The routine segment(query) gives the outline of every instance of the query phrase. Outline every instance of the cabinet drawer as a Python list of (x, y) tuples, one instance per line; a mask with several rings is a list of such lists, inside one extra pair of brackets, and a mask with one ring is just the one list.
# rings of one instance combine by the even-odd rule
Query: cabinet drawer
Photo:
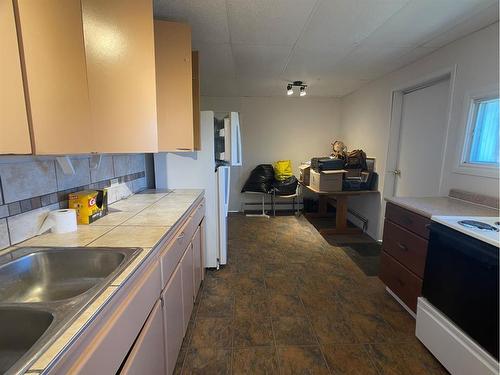
[(177, 265), (181, 259), (191, 239), (187, 233), (190, 226), (190, 221), (188, 221), (175, 235), (160, 256), (161, 269), (162, 281), (162, 289), (164, 288), (171, 276)]
[(205, 201), (203, 198), (202, 200), (199, 204), (195, 209), (192, 215), (192, 224), (194, 229), (193, 234), (195, 232), (204, 216), (205, 216)]
[(384, 250), (381, 255), (380, 272), (379, 278), (413, 311), (416, 312), (417, 298), (421, 295), (422, 285), (422, 280), (385, 252)]
[(383, 238), (383, 249), (401, 263), (423, 279), (428, 241), (399, 226), (388, 220), (385, 220)]
[(388, 202), (386, 208), (385, 218), (426, 239), (430, 238), (429, 237), (429, 233), (428, 224), (430, 224), (430, 219)]

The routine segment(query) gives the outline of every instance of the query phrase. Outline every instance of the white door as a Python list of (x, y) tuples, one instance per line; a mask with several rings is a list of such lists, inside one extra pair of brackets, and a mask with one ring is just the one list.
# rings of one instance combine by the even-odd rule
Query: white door
[(403, 93), (401, 101), (401, 120), (399, 130), (399, 142), (393, 163), (394, 169), (392, 169), (388, 161), (388, 184), (393, 184), (393, 194), (388, 195), (417, 197), (434, 196), (439, 196), (440, 192), (442, 169), (443, 163), (448, 113), (449, 89), (450, 79), (445, 79), (425, 87)]

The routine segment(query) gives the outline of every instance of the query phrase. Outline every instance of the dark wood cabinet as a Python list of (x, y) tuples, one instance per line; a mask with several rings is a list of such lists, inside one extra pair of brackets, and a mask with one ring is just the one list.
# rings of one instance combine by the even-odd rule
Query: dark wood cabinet
[(380, 278), (388, 288), (406, 304), (412, 311), (416, 312), (417, 299), (421, 294), (427, 251), (430, 219), (391, 203), (387, 203), (384, 228), (380, 272)]

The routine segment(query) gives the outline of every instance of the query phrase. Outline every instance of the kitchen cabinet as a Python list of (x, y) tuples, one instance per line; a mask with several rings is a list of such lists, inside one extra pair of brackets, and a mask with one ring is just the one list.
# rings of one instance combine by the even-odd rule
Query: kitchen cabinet
[(67, 154), (86, 153), (92, 151), (91, 145), (95, 132), (90, 119), (90, 109), (87, 82), (85, 50), (83, 41), (82, 14), (80, 0), (69, 0), (65, 1), (53, 0), (38, 1), (26, 0), (16, 0), (18, 15), (18, 31), (22, 45), (22, 56), (28, 107), (32, 130), (33, 154)]
[(192, 51), (192, 85), (193, 107), (193, 120), (194, 142), (194, 150), (201, 150), (201, 141), (200, 118), (200, 83), (199, 60), (199, 51)]
[(181, 347), (184, 334), (184, 315), (183, 302), (182, 279), (181, 263), (179, 263), (178, 267), (177, 267), (163, 292), (161, 297), (163, 301), (163, 311), (164, 333), (166, 356), (166, 360), (167, 374), (172, 374), (176, 363), (177, 357)]
[(192, 243), (190, 243), (181, 261), (182, 279), (183, 308), (184, 326), (184, 333), (186, 332), (190, 319), (191, 314), (193, 310), (194, 304), (194, 276), (193, 253), (193, 248)]
[(82, 0), (82, 11), (86, 58), (89, 99), (92, 113), (91, 120), (96, 129), (92, 136), (95, 145), (92, 151), (112, 153), (145, 152), (157, 152), (157, 130), (153, 17), (152, 2), (148, 0)]
[(17, 0), (17, 26), (22, 48), (21, 59), (25, 77), (26, 99), (32, 136), (33, 154), (74, 154), (95, 152), (108, 153), (157, 152), (156, 95), (152, 2), (146, 0), (105, 1), (93, 0), (47, 0), (43, 1)]
[(154, 20), (155, 57), (156, 61), (156, 89), (158, 132), (158, 145), (159, 151), (190, 151), (196, 149), (195, 132), (193, 118), (193, 87), (191, 39), (191, 29), (189, 25), (183, 23)]
[(46, 374), (55, 375), (72, 373), (87, 374), (172, 374), (175, 367), (193, 307), (193, 302), (196, 296), (194, 288), (194, 265), (193, 248), (197, 247), (204, 251), (204, 244), (192, 246), (200, 239), (203, 243), (204, 213), (204, 200), (200, 199), (181, 219), (174, 233), (169, 233), (167, 239), (151, 251), (138, 267), (118, 289), (116, 293), (51, 366)]
[(193, 258), (194, 278), (194, 291), (195, 297), (199, 290), (201, 284), (204, 268), (202, 267), (203, 261), (201, 237), (201, 224), (196, 231), (192, 243)]
[(0, 67), (0, 135), (0, 154), (31, 154), (31, 147), (28, 120), (26, 109), (22, 74), (16, 26), (13, 3), (12, 0), (0, 0), (0, 49), (2, 52), (2, 63)]
[(421, 295), (425, 264), (427, 253), (430, 219), (412, 212), (404, 208), (391, 203), (387, 203), (386, 210), (380, 266), (380, 278), (389, 289), (412, 311), (416, 313), (417, 299)]
[(132, 375), (155, 374), (165, 374), (165, 359), (164, 338), (162, 310), (160, 301), (157, 302), (136, 341), (120, 374)]

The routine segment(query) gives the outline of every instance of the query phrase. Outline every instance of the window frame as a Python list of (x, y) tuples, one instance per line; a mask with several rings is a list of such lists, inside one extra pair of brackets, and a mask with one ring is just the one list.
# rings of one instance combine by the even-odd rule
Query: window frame
[(465, 123), (462, 139), (459, 143), (460, 151), (457, 165), (454, 171), (455, 173), (499, 179), (500, 166), (492, 163), (474, 163), (469, 161), (473, 138), (476, 125), (477, 115), (480, 102), (499, 98), (498, 87), (488, 89), (469, 93), (464, 100), (464, 125)]

